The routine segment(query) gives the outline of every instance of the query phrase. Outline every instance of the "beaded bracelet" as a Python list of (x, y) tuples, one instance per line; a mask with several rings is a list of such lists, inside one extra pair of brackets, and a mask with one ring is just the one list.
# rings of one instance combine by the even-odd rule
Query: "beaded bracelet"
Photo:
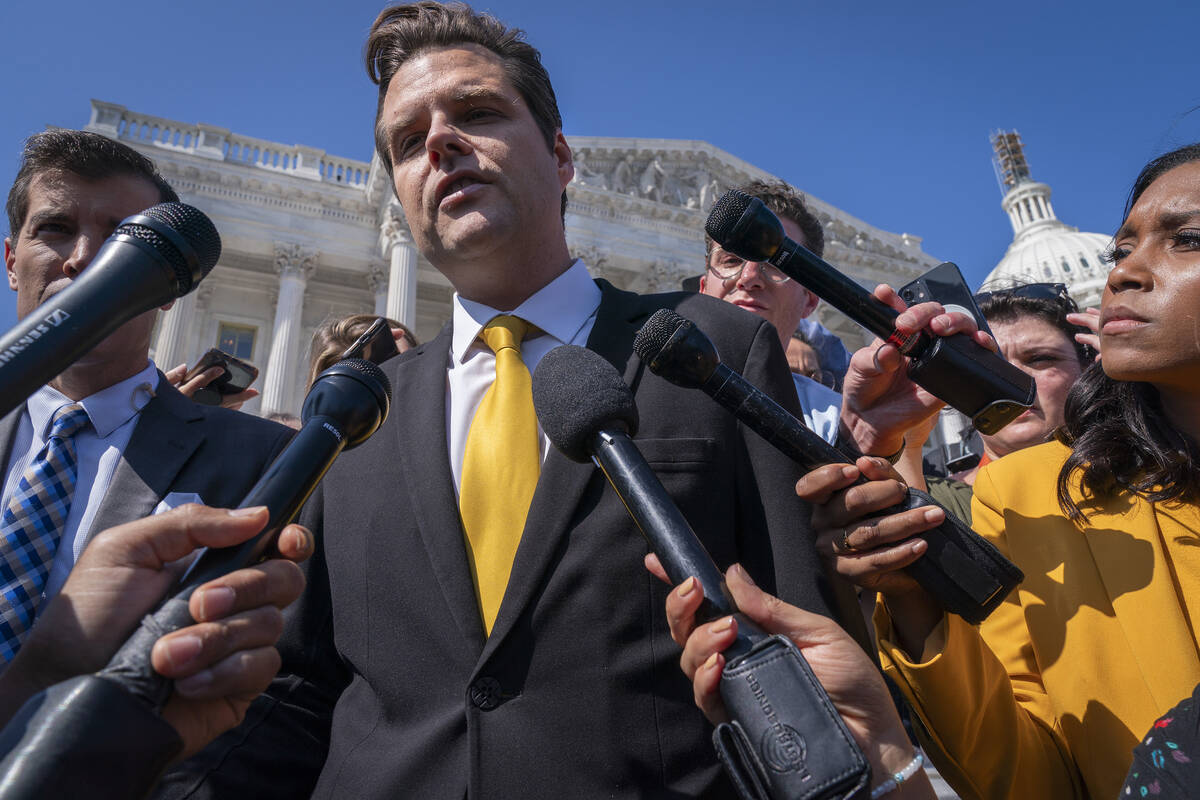
[(870, 800), (877, 800), (887, 794), (898, 789), (904, 782), (912, 778), (924, 764), (925, 759), (921, 752), (917, 752), (913, 759), (899, 771), (895, 773), (882, 783), (871, 791)]

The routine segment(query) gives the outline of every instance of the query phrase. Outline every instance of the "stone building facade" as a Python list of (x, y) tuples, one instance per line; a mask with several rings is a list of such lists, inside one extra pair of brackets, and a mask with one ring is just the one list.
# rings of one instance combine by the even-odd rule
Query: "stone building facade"
[[(409, 325), (422, 340), (433, 337), (451, 316), (452, 285), (417, 253), (400, 207), (377, 159), (363, 161), (333, 156), (317, 148), (261, 140), (212, 125), (180, 122), (131, 111), (120, 105), (93, 100), (87, 129), (118, 139), (153, 159), (183, 200), (210, 215), (222, 236), (221, 260), (197, 290), (160, 317), (151, 354), (163, 369), (195, 360), (210, 347), (219, 346), (260, 366), (260, 396), (244, 410), (298, 412), (304, 394), (311, 332), (324, 318), (366, 312), (388, 315)], [(768, 173), (703, 141), (572, 136), (567, 138), (575, 156), (576, 176), (568, 191), (567, 238), (573, 254), (585, 260), (591, 273), (620, 287), (644, 292), (677, 289), (683, 279), (703, 271), (703, 226), (709, 207), (724, 189), (757, 178), (773, 178)], [(899, 286), (939, 262), (922, 250), (920, 237), (882, 231), (810, 195), (810, 206), (826, 228), (826, 259), (867, 287), (885, 281)], [(860, 328), (823, 303), (817, 317), (853, 350), (865, 342)]]

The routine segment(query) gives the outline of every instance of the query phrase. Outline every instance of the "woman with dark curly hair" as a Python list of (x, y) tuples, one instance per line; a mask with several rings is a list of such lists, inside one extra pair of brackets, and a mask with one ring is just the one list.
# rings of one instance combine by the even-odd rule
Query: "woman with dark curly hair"
[(1114, 241), (1100, 319), (1101, 363), (1091, 365), (1069, 394), (1059, 440), (1019, 450), (982, 469), (974, 486), (973, 526), (1023, 569), (1027, 580), (978, 628), (943, 612), (924, 590), (899, 569), (922, 556), (924, 541), (901, 541), (940, 522), (940, 514), (920, 510), (881, 519), (869, 518), (899, 499), (900, 486), (885, 465), (861, 458), (858, 469), (873, 482), (845, 492), (856, 471), (827, 467), (808, 473), (797, 490), (815, 503), (812, 526), (820, 532), (818, 544), (840, 573), (882, 595), (875, 616), (881, 661), (921, 719), (925, 746), (944, 776), (966, 798), (1116, 798), (1143, 732), (1200, 683), (1200, 231), (1200, 144), (1156, 158), (1138, 176)]

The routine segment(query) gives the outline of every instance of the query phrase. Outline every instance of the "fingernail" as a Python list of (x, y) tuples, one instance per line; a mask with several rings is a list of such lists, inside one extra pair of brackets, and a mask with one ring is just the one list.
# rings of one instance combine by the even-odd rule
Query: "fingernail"
[(924, 512), (924, 517), (927, 522), (938, 522), (943, 518), (944, 514), (941, 509), (936, 508), (932, 508)]
[(842, 467), (842, 473), (844, 477), (849, 478), (857, 477), (858, 471), (856, 467), (847, 465), (847, 466)]
[(720, 654), (714, 651), (702, 666), (702, 669), (711, 670), (716, 668)]
[(202, 670), (202, 671), (188, 677), (175, 682), (175, 690), (184, 695), (188, 695), (200, 692), (212, 683), (214, 678), (212, 670)]
[(236, 597), (234, 590), (228, 587), (215, 587), (201, 591), (199, 599), (201, 614), (204, 620), (218, 619), (225, 616), (233, 609)]
[(167, 639), (163, 644), (165, 656), (173, 669), (178, 669), (184, 667), (202, 651), (202, 643), (199, 637), (188, 635)]
[(257, 506), (245, 508), (228, 510), (229, 515), (236, 517), (243, 517), (254, 516), (260, 513), (267, 506)]
[(739, 564), (734, 564), (733, 568), (741, 579), (750, 585), (755, 587), (755, 583), (747, 571)]
[(688, 577), (677, 589), (677, 595), (681, 598), (686, 598), (694, 590), (696, 581), (695, 577)]
[(712, 632), (716, 634), (724, 633), (730, 630), (733, 625), (733, 616), (728, 616), (718, 621), (713, 625)]

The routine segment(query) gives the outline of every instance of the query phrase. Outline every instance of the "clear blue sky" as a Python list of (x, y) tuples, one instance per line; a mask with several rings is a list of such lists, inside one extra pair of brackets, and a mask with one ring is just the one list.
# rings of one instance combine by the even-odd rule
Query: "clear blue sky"
[[(1190, 3), (1034, 2), (710, 2), (488, 0), (479, 6), (528, 31), (553, 77), (568, 134), (706, 140), (883, 229), (922, 235), (926, 252), (956, 263), (977, 284), (1001, 257), (1011, 237), (990, 162), (989, 131), (1000, 127), (1020, 130), (1035, 178), (1052, 184), (1058, 217), (1086, 231), (1114, 231), (1129, 184), (1142, 164), (1158, 152), (1200, 138), (1200, 64)], [(90, 97), (118, 103), (140, 112), (190, 122), (205, 122), (266, 139), (320, 147), (333, 154), (366, 160), (371, 155), (375, 91), (361, 66), (361, 43), (382, 3), (377, 0), (155, 2), (127, 0), (114, 4), (64, 0), (7, 3), (0, 64), (7, 79), (0, 125), (0, 186), (10, 186), (22, 138), (47, 126), (83, 127)], [(0, 331), (13, 324), (13, 294), (0, 300)]]

